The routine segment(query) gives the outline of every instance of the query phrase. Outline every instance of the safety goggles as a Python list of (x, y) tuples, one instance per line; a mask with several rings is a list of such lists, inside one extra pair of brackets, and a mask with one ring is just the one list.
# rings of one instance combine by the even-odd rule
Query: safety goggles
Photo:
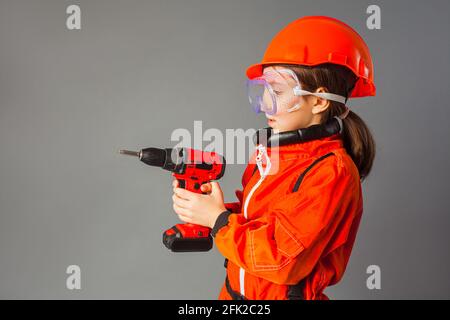
[(289, 69), (265, 70), (263, 75), (247, 81), (247, 89), (249, 101), (254, 111), (257, 113), (263, 112), (269, 115), (279, 114), (283, 112), (292, 112), (299, 109), (302, 97), (306, 95), (312, 95), (326, 99), (339, 102), (345, 104), (346, 97), (330, 93), (316, 93), (301, 89), (300, 83), (295, 73)]

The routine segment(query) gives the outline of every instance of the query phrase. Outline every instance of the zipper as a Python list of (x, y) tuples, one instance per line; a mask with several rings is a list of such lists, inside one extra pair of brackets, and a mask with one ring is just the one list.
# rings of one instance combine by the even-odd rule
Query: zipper
[[(271, 166), (270, 158), (268, 157), (266, 149), (261, 143), (256, 147), (258, 151), (257, 155), (255, 159), (260, 175), (260, 177), (256, 184), (253, 186), (245, 200), (244, 207), (244, 216), (247, 220), (247, 208), (250, 200), (253, 194), (256, 190), (261, 184), (267, 175), (270, 170)], [(245, 270), (242, 268), (240, 268), (239, 276), (240, 290), (241, 295), (245, 296)], [(265, 156), (266, 162), (266, 168), (263, 168), (262, 163), (262, 157)]]

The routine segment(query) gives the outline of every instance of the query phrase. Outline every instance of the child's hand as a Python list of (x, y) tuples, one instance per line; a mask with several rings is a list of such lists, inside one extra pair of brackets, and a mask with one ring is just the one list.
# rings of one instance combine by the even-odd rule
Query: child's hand
[(201, 191), (208, 194), (199, 194), (178, 187), (178, 182), (176, 178), (173, 182), (173, 207), (178, 216), (183, 222), (196, 224), (213, 228), (218, 216), (223, 212), (227, 210), (225, 207), (224, 202), (223, 193), (218, 183), (214, 182), (201, 185)]

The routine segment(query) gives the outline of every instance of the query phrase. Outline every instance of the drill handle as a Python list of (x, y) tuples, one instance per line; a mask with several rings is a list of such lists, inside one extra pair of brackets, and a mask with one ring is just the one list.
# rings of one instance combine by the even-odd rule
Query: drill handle
[(182, 175), (173, 174), (173, 175), (177, 180), (179, 184), (179, 187), (195, 193), (202, 193), (201, 189), (200, 188), (202, 184), (209, 182), (210, 181), (203, 181), (196, 179), (189, 179)]

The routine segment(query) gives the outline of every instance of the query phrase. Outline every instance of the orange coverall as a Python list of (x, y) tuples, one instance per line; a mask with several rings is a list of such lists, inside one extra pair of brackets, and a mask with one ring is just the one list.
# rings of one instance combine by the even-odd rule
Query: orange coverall
[[(279, 167), (275, 174), (261, 175), (254, 162), (247, 165), (242, 178), (243, 191), (235, 190), (239, 202), (227, 203), (226, 208), (231, 212), (224, 212), (220, 218), (223, 222), (216, 222), (214, 240), (219, 251), (226, 259), (226, 272), (231, 289), (247, 299), (276, 300), (288, 299), (289, 286), (301, 284), (302, 299), (329, 299), (323, 292), (326, 287), (337, 283), (342, 277), (349, 259), (360, 221), (363, 209), (362, 189), (358, 169), (344, 148), (341, 135), (338, 133), (325, 138), (279, 146), (266, 148), (266, 155), (272, 162), (272, 167)], [(297, 191), (292, 191), (299, 176), (313, 161), (330, 152), (330, 156), (326, 157), (311, 168), (305, 175)], [(232, 298), (227, 289), (225, 281), (218, 298), (228, 300)], [(275, 150), (279, 155), (273, 159), (271, 155)]]

